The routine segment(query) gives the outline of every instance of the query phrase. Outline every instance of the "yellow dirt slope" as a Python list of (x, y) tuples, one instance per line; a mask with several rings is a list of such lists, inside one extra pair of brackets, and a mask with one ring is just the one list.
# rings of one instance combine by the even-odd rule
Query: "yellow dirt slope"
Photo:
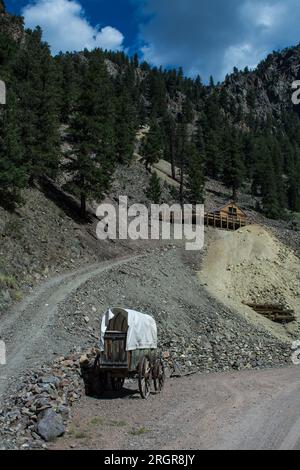
[[(254, 224), (234, 232), (213, 230), (213, 240), (210, 244), (204, 261), (203, 268), (199, 275), (201, 283), (205, 285), (211, 294), (256, 324), (260, 324), (280, 338), (290, 339), (295, 337), (300, 339), (300, 265), (299, 258), (290, 250), (263, 228)], [(296, 311), (297, 321), (285, 326), (276, 324), (256, 313), (242, 303), (280, 303)]]

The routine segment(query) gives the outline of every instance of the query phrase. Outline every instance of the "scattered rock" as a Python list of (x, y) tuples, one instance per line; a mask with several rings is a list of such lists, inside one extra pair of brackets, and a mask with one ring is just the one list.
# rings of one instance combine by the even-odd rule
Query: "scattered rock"
[[(71, 408), (80, 398), (84, 389), (84, 385), (79, 373), (79, 365), (80, 351), (76, 349), (67, 356), (60, 357), (50, 364), (46, 364), (22, 377), (15, 385), (15, 389), (11, 389), (9, 395), (4, 399), (3, 408), (0, 413), (0, 435), (7, 449), (45, 449), (45, 442), (61, 435), (64, 431), (64, 425), (71, 416)], [(95, 354), (93, 348), (85, 353), (89, 356)]]
[(52, 409), (48, 409), (41, 413), (38, 422), (37, 427), (37, 431), (40, 436), (47, 442), (52, 441), (58, 437), (63, 435), (65, 431), (65, 425), (64, 427), (62, 416), (57, 413)]
[(39, 382), (43, 384), (52, 384), (56, 386), (60, 383), (60, 379), (58, 377), (54, 376), (45, 376), (40, 378)]

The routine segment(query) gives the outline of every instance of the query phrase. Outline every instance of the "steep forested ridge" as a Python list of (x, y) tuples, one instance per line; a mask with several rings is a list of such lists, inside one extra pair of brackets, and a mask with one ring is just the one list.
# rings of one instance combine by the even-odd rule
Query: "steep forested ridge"
[[(6, 81), (8, 93), (6, 107), (1, 109), (0, 146), (0, 184), (1, 204), (11, 206), (21, 202), (22, 188), (33, 184), (46, 177), (54, 179), (61, 174), (67, 175), (67, 189), (81, 199), (81, 208), (84, 216), (87, 199), (100, 199), (109, 189), (116, 165), (130, 165), (133, 154), (136, 131), (141, 124), (148, 124), (151, 128), (141, 147), (141, 153), (147, 169), (161, 157), (170, 161), (175, 175), (175, 167), (180, 168), (180, 201), (202, 202), (205, 177), (220, 180), (231, 189), (233, 198), (237, 198), (239, 190), (246, 188), (260, 201), (257, 209), (262, 210), (270, 217), (278, 218), (286, 211), (300, 211), (300, 132), (299, 109), (293, 106), (291, 84), (299, 75), (300, 46), (271, 54), (253, 71), (235, 69), (222, 84), (215, 85), (212, 77), (209, 86), (203, 85), (200, 77), (193, 79), (185, 77), (182, 69), (168, 70), (153, 68), (146, 63), (140, 63), (137, 54), (132, 59), (121, 52), (116, 53), (99, 50), (61, 54), (52, 58), (48, 45), (43, 42), (41, 29), (24, 31), (22, 19), (5, 14), (4, 4), (0, 1), (0, 78)], [(73, 149), (63, 156), (61, 148), (62, 139), (67, 139)], [(156, 200), (159, 192), (157, 182), (153, 178), (151, 192)]]

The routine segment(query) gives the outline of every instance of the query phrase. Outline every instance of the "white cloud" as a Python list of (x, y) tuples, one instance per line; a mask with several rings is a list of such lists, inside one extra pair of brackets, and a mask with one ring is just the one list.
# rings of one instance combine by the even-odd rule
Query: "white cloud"
[(160, 65), (165, 63), (169, 61), (169, 57), (165, 57), (165, 58), (161, 55), (159, 55), (159, 51), (157, 51), (153, 45), (146, 45), (141, 48), (141, 51), (143, 56), (143, 60), (155, 65)]
[(231, 73), (234, 67), (238, 66), (239, 69), (244, 69), (246, 66), (250, 69), (254, 69), (260, 61), (264, 59), (267, 55), (269, 51), (262, 49), (258, 48), (256, 49), (253, 45), (245, 43), (240, 45), (227, 47), (229, 48), (224, 51), (223, 69), (221, 75), (224, 76), (229, 73)]
[(110, 26), (106, 26), (101, 29), (97, 26), (93, 27), (86, 18), (84, 10), (80, 3), (76, 0), (37, 0), (25, 6), (22, 12), (25, 20), (26, 27), (31, 28), (35, 28), (38, 24), (42, 29), (44, 34), (43, 37), (49, 44), (54, 55), (60, 51), (68, 51), (81, 50), (85, 48), (90, 49), (97, 47), (112, 50), (123, 50), (124, 35), (116, 29)]
[(109, 26), (102, 28), (100, 32), (97, 35), (97, 39), (101, 45), (102, 48), (116, 50), (122, 48), (123, 40), (124, 42), (124, 37), (122, 33), (116, 29), (110, 26)]
[(274, 28), (280, 24), (283, 20), (284, 16), (287, 11), (287, 5), (279, 2), (274, 4), (262, 3), (261, 4), (253, 3), (253, 0), (245, 3), (241, 8), (241, 13), (244, 20), (251, 20), (255, 26), (261, 26), (265, 28)]

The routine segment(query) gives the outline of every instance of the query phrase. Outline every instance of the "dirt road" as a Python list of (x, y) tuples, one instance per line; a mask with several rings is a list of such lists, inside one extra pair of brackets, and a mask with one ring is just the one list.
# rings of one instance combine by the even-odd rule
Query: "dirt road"
[(0, 397), (9, 387), (11, 379), (24, 372), (29, 364), (32, 369), (37, 364), (49, 361), (54, 354), (63, 354), (74, 347), (74, 339), (59, 327), (57, 323), (57, 314), (59, 303), (66, 299), (69, 295), (88, 280), (115, 267), (120, 266), (140, 257), (140, 255), (119, 258), (83, 268), (74, 272), (62, 275), (45, 282), (22, 302), (9, 312), (1, 319), (0, 328), (0, 338), (5, 341), (7, 349), (7, 365), (0, 368)]
[(53, 449), (147, 449), (170, 450), (194, 449), (300, 449), (300, 368), (294, 367), (283, 369), (222, 374), (201, 375), (169, 380), (163, 393), (158, 396), (154, 395), (147, 401), (141, 400), (136, 392), (134, 384), (130, 384), (121, 395), (107, 395), (100, 400), (85, 398), (75, 409), (73, 421), (66, 435), (52, 446)]

